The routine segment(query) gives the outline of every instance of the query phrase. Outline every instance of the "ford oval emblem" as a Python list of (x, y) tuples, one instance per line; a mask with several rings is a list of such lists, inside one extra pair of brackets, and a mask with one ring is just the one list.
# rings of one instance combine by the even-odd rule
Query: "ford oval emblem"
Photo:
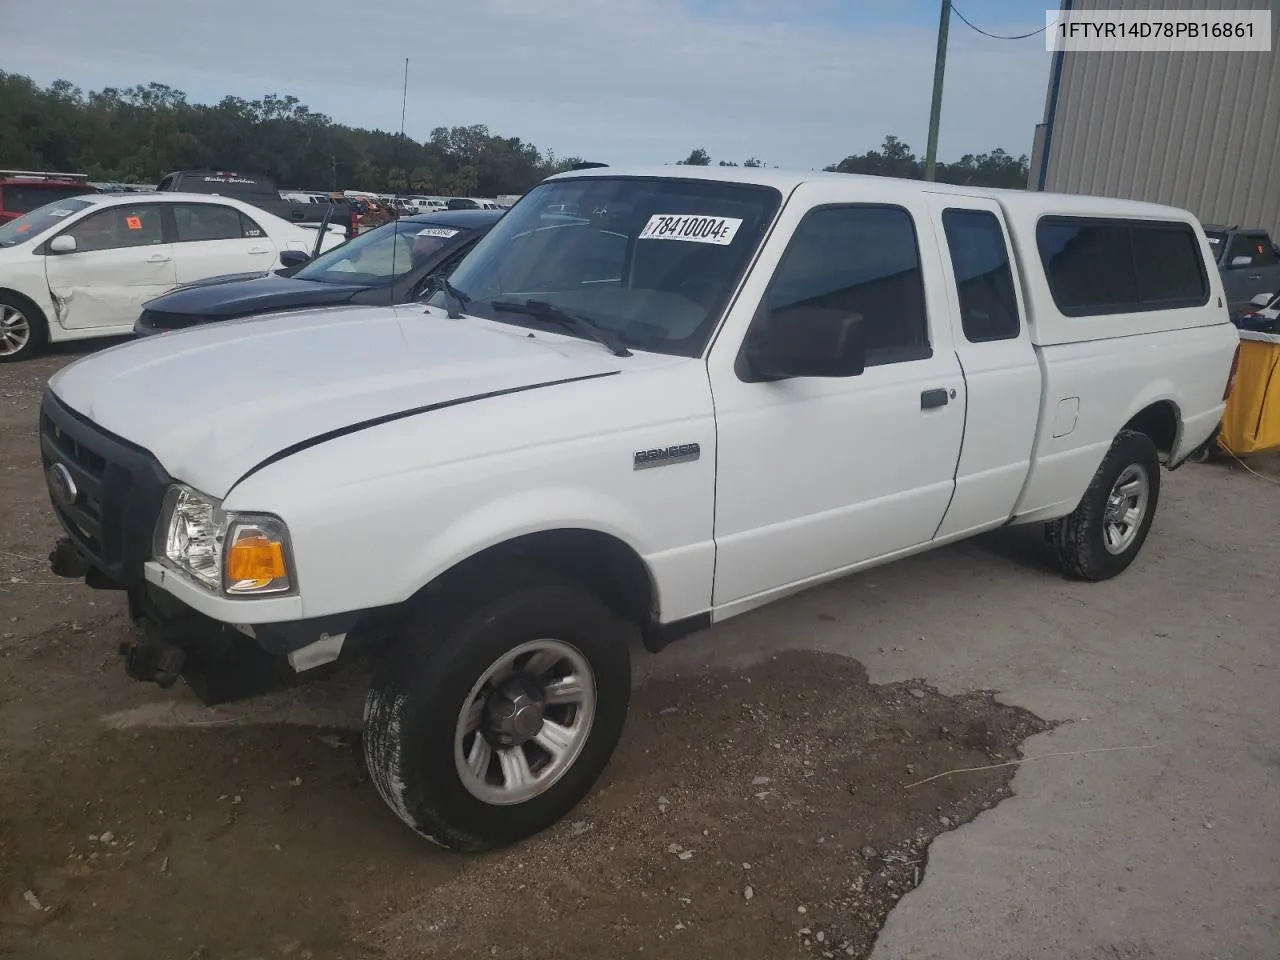
[(70, 508), (77, 502), (79, 491), (70, 470), (63, 463), (55, 463), (47, 470), (47, 480), (51, 495), (55, 502), (62, 506)]

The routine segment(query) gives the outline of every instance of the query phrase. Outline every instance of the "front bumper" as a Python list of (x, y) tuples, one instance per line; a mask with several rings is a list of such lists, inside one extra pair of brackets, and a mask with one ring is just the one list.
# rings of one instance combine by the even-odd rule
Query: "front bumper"
[(358, 632), (362, 642), (377, 634), (378, 611), (366, 611), (316, 618), (247, 625), (216, 619), (185, 602), (182, 592), (172, 588), (187, 581), (158, 565), (148, 561), (146, 578), (140, 584), (126, 585), (113, 580), (84, 556), (70, 538), (61, 539), (50, 554), (50, 568), (55, 575), (83, 580), (96, 589), (119, 589), (127, 594), (130, 617), (140, 629), (138, 637), (120, 648), (129, 676), (168, 687), (181, 676), (204, 703), (214, 705), (267, 692), (288, 683), (294, 675), (335, 660), (348, 648), (347, 636)]
[[(304, 620), (300, 596), (236, 599), (215, 595), (151, 559), (154, 532), (171, 479), (151, 453), (103, 430), (46, 392), (40, 415), (40, 447), (54, 513), (66, 534), (49, 556), (54, 574), (84, 580), (90, 587), (126, 591), (133, 620), (143, 629), (143, 638), (124, 652), (132, 676), (169, 685), (180, 672), (207, 702), (220, 702), (260, 691), (267, 675), (283, 664), (298, 672), (334, 659), (358, 624), (378, 621), (378, 611), (358, 611)], [(226, 675), (209, 681), (213, 673)]]
[[(290, 654), (323, 640), (349, 633), (365, 615), (365, 611), (336, 614), (303, 620), (301, 598), (296, 596), (237, 600), (216, 596), (155, 561), (149, 561), (145, 566), (147, 596), (165, 596), (168, 608), (180, 610), (183, 617), (195, 617), (228, 627), (245, 636), (252, 637), (267, 653)], [(242, 623), (249, 603), (253, 606), (254, 624)]]

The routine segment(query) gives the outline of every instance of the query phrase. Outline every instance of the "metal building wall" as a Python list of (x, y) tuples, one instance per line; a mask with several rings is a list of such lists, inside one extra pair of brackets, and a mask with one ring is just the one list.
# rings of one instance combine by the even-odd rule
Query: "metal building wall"
[(1038, 128), (1030, 185), (1034, 189), (1047, 151), (1043, 189), (1166, 203), (1189, 209), (1205, 223), (1264, 227), (1280, 240), (1280, 0), (1074, 0), (1073, 9), (1123, 10), (1158, 9), (1272, 9), (1272, 52), (1226, 53), (1063, 53), (1055, 108), (1052, 69), (1043, 132)]

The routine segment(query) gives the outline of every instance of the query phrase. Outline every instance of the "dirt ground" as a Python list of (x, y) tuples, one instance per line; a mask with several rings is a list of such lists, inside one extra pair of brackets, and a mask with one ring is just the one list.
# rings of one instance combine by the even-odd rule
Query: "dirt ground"
[(931, 839), (973, 818), (1005, 796), (1015, 766), (951, 773), (1010, 761), (1025, 738), (1049, 725), (982, 692), (947, 698), (917, 681), (874, 687), (857, 661), (821, 654), (786, 652), (740, 669), (650, 675), (637, 689), (625, 741), (599, 789), (568, 820), (516, 848), (476, 858), (444, 853), (418, 840), (384, 808), (366, 778), (358, 740), (358, 676), (338, 675), (307, 694), (328, 710), (292, 713), (273, 698), (235, 712), (203, 711), (181, 688), (166, 692), (127, 681), (114, 649), (130, 632), (121, 597), (58, 581), (42, 561), (57, 534), (38, 465), (35, 413), (45, 378), (76, 355), (64, 354), (0, 369), (0, 957), (72, 960), (313, 958), (504, 957), (866, 957), (893, 903), (923, 879)]

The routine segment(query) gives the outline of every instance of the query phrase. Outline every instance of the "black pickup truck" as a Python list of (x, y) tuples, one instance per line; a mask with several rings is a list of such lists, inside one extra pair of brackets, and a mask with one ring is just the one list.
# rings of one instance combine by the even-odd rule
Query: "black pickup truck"
[(274, 182), (262, 175), (210, 170), (187, 170), (170, 173), (163, 177), (157, 186), (157, 191), (194, 193), (227, 196), (253, 205), (285, 220), (300, 224), (320, 224), (328, 215), (328, 223), (343, 228), (349, 240), (359, 232), (351, 205), (345, 200), (332, 200), (329, 205), (296, 203), (282, 198)]

